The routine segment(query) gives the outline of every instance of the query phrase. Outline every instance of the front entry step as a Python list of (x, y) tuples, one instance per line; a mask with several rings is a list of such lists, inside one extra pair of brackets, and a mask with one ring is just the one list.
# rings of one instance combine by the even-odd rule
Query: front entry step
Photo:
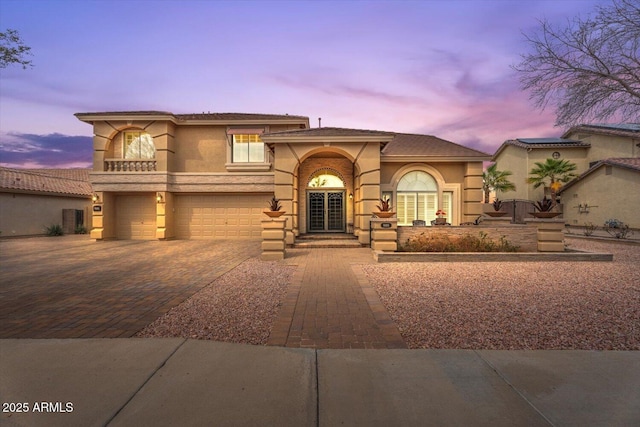
[(339, 233), (318, 233), (316, 234), (306, 234), (298, 236), (293, 246), (295, 248), (360, 248), (364, 246), (359, 242), (355, 236), (349, 234)]

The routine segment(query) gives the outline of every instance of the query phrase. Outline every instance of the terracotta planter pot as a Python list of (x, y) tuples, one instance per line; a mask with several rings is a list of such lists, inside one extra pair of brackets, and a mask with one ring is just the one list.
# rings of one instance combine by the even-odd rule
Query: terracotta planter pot
[(272, 218), (277, 218), (281, 216), (287, 212), (284, 211), (263, 211), (263, 213)]
[(394, 214), (395, 216), (395, 212), (383, 211), (385, 212), (373, 212), (373, 216), (374, 215), (379, 218), (389, 218), (393, 217)]
[(561, 214), (561, 212), (532, 212), (531, 215), (537, 218), (553, 218)]
[(501, 211), (489, 211), (484, 213), (487, 215), (493, 217), (501, 217), (507, 214), (507, 212)]
[(438, 225), (446, 224), (446, 218), (436, 218), (435, 220), (435, 224), (440, 224)]

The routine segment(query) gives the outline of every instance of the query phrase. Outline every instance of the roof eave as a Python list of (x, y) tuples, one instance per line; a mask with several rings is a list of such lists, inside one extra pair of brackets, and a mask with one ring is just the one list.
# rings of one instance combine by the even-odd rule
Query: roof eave
[(170, 113), (137, 114), (117, 113), (76, 113), (74, 116), (85, 123), (92, 124), (103, 121), (150, 121), (148, 120), (154, 121), (161, 120), (170, 121), (174, 123), (178, 123), (176, 117)]
[(381, 157), (381, 162), (391, 163), (396, 162), (428, 162), (432, 163), (441, 162), (479, 162), (490, 161), (491, 157), (490, 155), (482, 156), (481, 155), (475, 156), (455, 156), (445, 155), (441, 156), (433, 155), (383, 155)]

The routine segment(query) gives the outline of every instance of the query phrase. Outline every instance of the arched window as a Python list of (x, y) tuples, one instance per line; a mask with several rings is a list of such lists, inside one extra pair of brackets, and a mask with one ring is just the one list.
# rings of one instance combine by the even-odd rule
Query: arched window
[[(402, 177), (397, 184), (396, 193), (396, 207), (398, 222), (399, 225), (412, 225), (414, 220), (423, 220), (428, 224), (437, 217), (436, 213), (439, 209), (438, 202), (438, 197), (439, 189), (436, 180), (429, 174), (423, 171), (410, 171)], [(443, 215), (446, 218), (452, 218), (451, 205), (451, 193), (447, 192), (442, 194), (442, 209), (447, 213)]]
[(316, 172), (311, 176), (307, 185), (308, 187), (317, 188), (345, 188), (345, 184), (343, 180), (334, 172), (330, 170), (321, 170)]
[(124, 133), (123, 147), (124, 159), (154, 159), (156, 154), (156, 149), (151, 135), (145, 132), (137, 131), (128, 131)]

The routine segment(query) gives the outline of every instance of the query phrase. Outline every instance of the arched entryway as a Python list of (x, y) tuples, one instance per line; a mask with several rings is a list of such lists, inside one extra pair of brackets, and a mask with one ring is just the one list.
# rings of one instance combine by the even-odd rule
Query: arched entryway
[(307, 222), (306, 226), (307, 232), (313, 233), (324, 232), (346, 232), (347, 205), (347, 201), (345, 181), (338, 172), (329, 168), (323, 168), (313, 173), (308, 180), (306, 188), (306, 203), (307, 209), (306, 216)]

